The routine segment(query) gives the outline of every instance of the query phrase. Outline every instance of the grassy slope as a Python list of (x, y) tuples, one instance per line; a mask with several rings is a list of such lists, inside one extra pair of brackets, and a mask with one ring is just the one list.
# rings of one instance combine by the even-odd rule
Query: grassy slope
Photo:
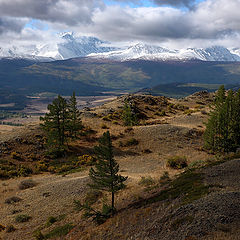
[[(212, 180), (206, 183), (203, 171), (208, 169), (192, 169), (174, 178), (172, 176), (182, 171), (168, 169), (164, 164), (170, 153), (174, 154), (183, 153), (187, 155), (189, 162), (197, 160), (192, 167), (204, 164), (213, 165), (217, 163), (209, 161), (199, 161), (202, 150), (201, 135), (203, 129), (199, 125), (204, 119), (200, 109), (191, 115), (184, 114), (184, 110), (177, 109), (180, 103), (193, 108), (201, 98), (196, 97), (187, 101), (174, 101), (174, 105), (160, 97), (140, 96), (135, 96), (136, 106), (148, 116), (149, 120), (161, 120), (168, 118), (169, 124), (165, 124), (137, 126), (130, 130), (124, 127), (105, 120), (101, 116), (101, 111), (106, 114), (106, 107), (118, 110), (119, 104), (123, 105), (124, 100), (117, 99), (113, 102), (92, 111), (99, 114), (92, 118), (87, 114), (84, 122), (98, 132), (90, 138), (86, 136), (81, 138), (76, 144), (72, 146), (71, 150), (87, 151), (91, 152), (92, 147), (97, 143), (96, 139), (106, 130), (101, 127), (103, 123), (107, 125), (114, 137), (115, 154), (124, 174), (129, 176), (128, 187), (117, 195), (117, 201), (119, 213), (104, 224), (97, 227), (89, 221), (83, 220), (78, 212), (73, 211), (73, 199), (84, 199), (87, 171), (61, 177), (54, 175), (31, 176), (38, 184), (32, 189), (21, 191), (15, 188), (21, 179), (8, 180), (0, 189), (15, 189), (5, 193), (1, 196), (4, 200), (15, 193), (24, 200), (15, 205), (4, 205), (3, 217), (0, 222), (5, 225), (12, 223), (18, 230), (11, 233), (5, 233), (6, 239), (31, 239), (34, 230), (40, 229), (45, 237), (55, 237), (66, 234), (71, 230), (66, 239), (126, 239), (130, 238), (135, 239), (200, 239), (192, 236), (209, 232), (209, 221), (216, 230), (221, 219), (239, 220), (238, 215), (234, 218), (222, 218), (222, 209), (228, 211), (228, 207), (234, 205), (229, 201), (225, 201), (224, 208), (218, 196), (217, 201), (213, 198), (206, 201), (200, 199), (214, 189), (218, 191), (222, 190)], [(35, 132), (32, 137), (26, 136), (27, 141), (20, 141), (7, 145), (6, 148), (21, 152), (24, 157), (18, 162), (36, 164), (40, 156), (45, 157), (39, 150), (37, 143), (41, 142), (39, 132)], [(32, 218), (29, 222), (17, 224), (9, 210), (22, 209), (21, 214), (29, 214)], [(229, 168), (229, 172), (223, 173), (223, 169), (211, 170), (207, 175), (210, 179), (222, 176), (233, 176), (233, 169), (236, 169), (237, 177), (239, 170), (234, 166)], [(153, 177), (153, 185), (146, 189), (139, 185), (138, 181), (142, 176)], [(120, 141), (125, 142), (134, 137), (139, 140), (139, 144), (135, 146), (120, 146)], [(49, 217), (54, 217), (59, 220), (59, 212), (66, 215), (64, 219), (58, 221), (52, 226), (47, 225)], [(182, 127), (175, 128), (173, 120), (178, 117), (183, 117), (185, 121), (181, 120)], [(167, 169), (170, 173), (171, 180), (167, 178), (165, 184), (160, 176)], [(160, 108), (165, 109), (167, 116), (154, 115)], [(182, 124), (187, 124), (194, 119), (194, 126), (188, 129)], [(9, 151), (0, 157), (8, 159)], [(190, 133), (195, 129), (199, 129), (196, 135)], [(216, 179), (217, 183), (223, 183), (222, 178)], [(238, 200), (234, 207), (239, 207)], [(36, 156), (28, 154), (37, 152)], [(8, 163), (15, 161), (13, 158)], [(151, 151), (146, 152), (147, 147)], [(70, 158), (65, 160), (70, 162)], [(167, 154), (163, 152), (164, 148)], [(73, 225), (77, 227), (72, 229)]]

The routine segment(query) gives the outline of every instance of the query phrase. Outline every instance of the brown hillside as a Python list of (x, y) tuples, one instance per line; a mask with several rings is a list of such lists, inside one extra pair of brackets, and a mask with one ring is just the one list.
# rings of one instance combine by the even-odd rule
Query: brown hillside
[[(201, 92), (180, 100), (144, 95), (133, 95), (123, 96), (105, 104), (91, 109), (85, 108), (82, 115), (87, 134), (83, 136), (76, 142), (69, 143), (69, 151), (67, 157), (56, 160), (50, 158), (45, 154), (44, 135), (36, 125), (27, 131), (22, 127), (9, 138), (2, 137), (1, 150), (1, 164), (9, 171), (23, 166), (31, 170), (32, 175), (10, 179), (2, 178), (0, 186), (0, 204), (1, 210), (0, 225), (5, 226), (13, 225), (17, 230), (10, 232), (0, 228), (0, 236), (4, 239), (35, 239), (33, 231), (40, 230), (45, 235), (60, 226), (68, 226), (72, 224), (73, 228), (68, 235), (56, 239), (187, 239), (236, 239), (239, 220), (237, 209), (240, 199), (239, 188), (238, 184), (240, 161), (235, 160), (211, 166), (217, 162), (216, 157), (203, 150), (203, 139), (204, 125), (213, 95), (206, 92)], [(117, 208), (119, 212), (105, 223), (99, 226), (90, 221), (82, 218), (82, 214), (74, 210), (74, 200), (83, 200), (88, 192), (88, 166), (75, 165), (79, 171), (73, 172), (71, 164), (80, 164), (74, 162), (76, 158), (86, 155), (91, 156), (98, 139), (107, 129), (112, 133), (115, 158), (120, 165), (121, 174), (129, 177), (127, 183), (127, 188), (117, 195)], [(121, 118), (123, 105), (126, 100), (134, 106), (140, 120), (139, 125), (131, 128), (124, 126)], [(168, 167), (167, 160), (178, 156), (186, 158), (188, 165), (192, 170), (179, 175), (184, 170), (175, 170)], [(35, 184), (26, 189), (18, 189), (25, 179), (31, 179)], [(24, 214), (32, 217), (26, 222), (15, 222), (18, 214)], [(104, 194), (95, 202), (95, 207), (100, 207), (102, 199), (108, 199), (108, 194)], [(45, 224), (51, 216), (57, 218), (53, 224)]]

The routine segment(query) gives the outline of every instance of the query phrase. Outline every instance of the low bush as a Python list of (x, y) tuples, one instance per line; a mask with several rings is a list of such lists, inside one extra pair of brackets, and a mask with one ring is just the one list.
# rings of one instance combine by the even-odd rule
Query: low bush
[(7, 228), (1, 224), (0, 225), (0, 232), (5, 230)]
[(120, 141), (119, 144), (120, 147), (124, 147), (135, 146), (139, 144), (139, 141), (136, 139), (134, 138), (132, 138), (130, 139), (125, 142)]
[(68, 172), (72, 170), (73, 168), (73, 166), (72, 165), (64, 164), (59, 167), (55, 169), (56, 174), (57, 173), (61, 173), (60, 174)]
[(96, 160), (93, 156), (87, 155), (81, 155), (83, 156), (79, 156), (77, 162), (78, 163), (75, 165), (80, 166), (86, 165), (84, 166), (89, 166), (93, 165), (96, 161)]
[(55, 223), (56, 221), (57, 223), (57, 218), (52, 216), (50, 216), (47, 220), (46, 225), (45, 223), (46, 227), (48, 227)]
[(45, 239), (54, 238), (61, 237), (66, 235), (72, 230), (74, 226), (71, 224), (65, 224), (67, 225), (57, 227), (50, 232), (45, 235), (44, 238)]
[(33, 236), (34, 236), (36, 240), (44, 240), (45, 238), (41, 231), (40, 230), (36, 230), (33, 234)]
[(21, 215), (17, 215), (15, 219), (17, 223), (18, 222), (19, 223), (27, 222), (32, 218), (28, 215), (22, 214)]
[(102, 124), (101, 127), (103, 129), (109, 129), (109, 128), (106, 124)]
[(8, 179), (14, 177), (18, 177), (22, 176), (25, 177), (29, 175), (33, 172), (31, 168), (26, 167), (22, 165), (18, 166), (17, 164), (10, 162), (6, 162), (8, 163), (0, 164), (0, 179)]
[(107, 121), (111, 121), (111, 119), (108, 115), (103, 117), (102, 116), (102, 120)]
[(175, 107), (175, 109), (182, 111), (189, 109), (189, 108), (190, 107), (186, 106), (180, 104), (176, 104)]
[(20, 154), (16, 152), (12, 152), (11, 155), (12, 158), (16, 160), (22, 160), (22, 158)]
[(149, 149), (145, 149), (141, 151), (143, 152), (141, 153), (149, 154), (153, 152)]
[(22, 199), (16, 196), (12, 196), (14, 197), (7, 198), (5, 201), (6, 204), (11, 204), (16, 203), (22, 201)]
[(9, 233), (16, 231), (16, 228), (12, 225), (10, 225), (6, 227), (6, 232)]
[(42, 171), (47, 171), (48, 169), (48, 164), (47, 163), (43, 161), (39, 161), (36, 166), (36, 170), (41, 172)]
[(33, 173), (32, 169), (24, 166), (22, 165), (18, 167), (17, 172), (18, 176), (21, 177), (19, 176), (26, 177)]
[(186, 157), (184, 156), (174, 156), (170, 158), (167, 161), (167, 166), (174, 169), (182, 169), (188, 166)]
[(191, 162), (188, 166), (188, 168), (191, 168), (189, 169), (194, 168), (198, 168), (203, 167), (206, 163), (206, 161), (201, 160), (197, 160), (193, 162)]
[(129, 133), (134, 130), (133, 129), (132, 127), (126, 127), (124, 131), (125, 133)]
[(21, 181), (21, 182), (18, 187), (19, 187), (20, 190), (24, 190), (30, 188), (31, 188), (37, 185), (37, 183), (31, 179), (29, 179), (25, 180)]
[(22, 212), (22, 210), (20, 209), (15, 209), (11, 211), (11, 214), (14, 214)]
[(155, 114), (155, 115), (160, 116), (166, 116), (166, 114), (165, 110), (160, 110), (162, 111), (157, 111)]
[(193, 109), (195, 110), (191, 109), (187, 109), (189, 110), (185, 110), (184, 113), (185, 114), (189, 116), (193, 113), (195, 113), (199, 110)]
[(116, 125), (119, 125), (119, 122), (115, 120), (113, 120), (112, 123)]
[(139, 185), (141, 185), (145, 187), (148, 187), (154, 185), (155, 183), (154, 179), (150, 176), (144, 177), (142, 176), (139, 182)]
[(208, 114), (206, 110), (201, 110), (201, 114), (206, 115)]
[(132, 146), (140, 144), (139, 143), (139, 141), (137, 139), (133, 138), (129, 139), (126, 143), (126, 146)]

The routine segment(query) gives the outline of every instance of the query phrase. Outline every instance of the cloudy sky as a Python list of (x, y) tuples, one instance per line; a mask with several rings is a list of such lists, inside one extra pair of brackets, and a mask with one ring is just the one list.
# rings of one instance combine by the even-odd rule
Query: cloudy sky
[(82, 35), (95, 36), (114, 43), (143, 42), (169, 47), (179, 48), (184, 47), (203, 47), (213, 45), (222, 45), (228, 47), (240, 47), (240, 0), (129, 0), (0, 0), (0, 47), (4, 47), (8, 45), (32, 45), (57, 41), (59, 32), (72, 31), (77, 35)]

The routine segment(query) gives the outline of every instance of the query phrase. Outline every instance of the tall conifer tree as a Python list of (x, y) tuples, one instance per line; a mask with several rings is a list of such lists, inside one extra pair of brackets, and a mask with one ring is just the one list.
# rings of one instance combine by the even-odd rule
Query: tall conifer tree
[(64, 98), (59, 95), (52, 103), (48, 105), (48, 108), (49, 112), (45, 114), (45, 116), (40, 118), (40, 120), (44, 122), (41, 125), (45, 131), (47, 135), (48, 144), (52, 151), (60, 151), (64, 150), (66, 141), (67, 139), (66, 132), (67, 124), (68, 126), (69, 115), (67, 107), (67, 102)]
[(79, 132), (83, 127), (81, 120), (80, 113), (80, 112), (77, 107), (77, 102), (75, 94), (75, 92), (74, 91), (69, 101), (68, 107), (69, 113), (69, 125), (68, 125), (70, 137), (75, 138), (76, 138)]
[(118, 174), (119, 170), (119, 166), (117, 162), (115, 160), (113, 154), (113, 148), (111, 139), (109, 131), (108, 131), (103, 134), (103, 135), (99, 140), (99, 144), (96, 148), (95, 146), (95, 151), (97, 155), (98, 160), (95, 165), (95, 168), (91, 168), (89, 172), (89, 175), (93, 183), (89, 185), (94, 189), (96, 189), (105, 191), (110, 192), (112, 196), (111, 205), (112, 213), (114, 212), (115, 208), (115, 193), (124, 188), (125, 187), (124, 183), (127, 179), (127, 177), (124, 177)]
[(204, 134), (205, 147), (214, 151), (222, 151), (227, 152), (236, 150), (236, 148), (240, 146), (240, 132), (239, 134), (240, 126), (240, 92), (235, 93), (230, 89), (227, 94), (223, 86), (221, 86), (218, 91), (216, 95), (213, 110), (211, 111), (209, 119), (206, 125), (206, 130)]

